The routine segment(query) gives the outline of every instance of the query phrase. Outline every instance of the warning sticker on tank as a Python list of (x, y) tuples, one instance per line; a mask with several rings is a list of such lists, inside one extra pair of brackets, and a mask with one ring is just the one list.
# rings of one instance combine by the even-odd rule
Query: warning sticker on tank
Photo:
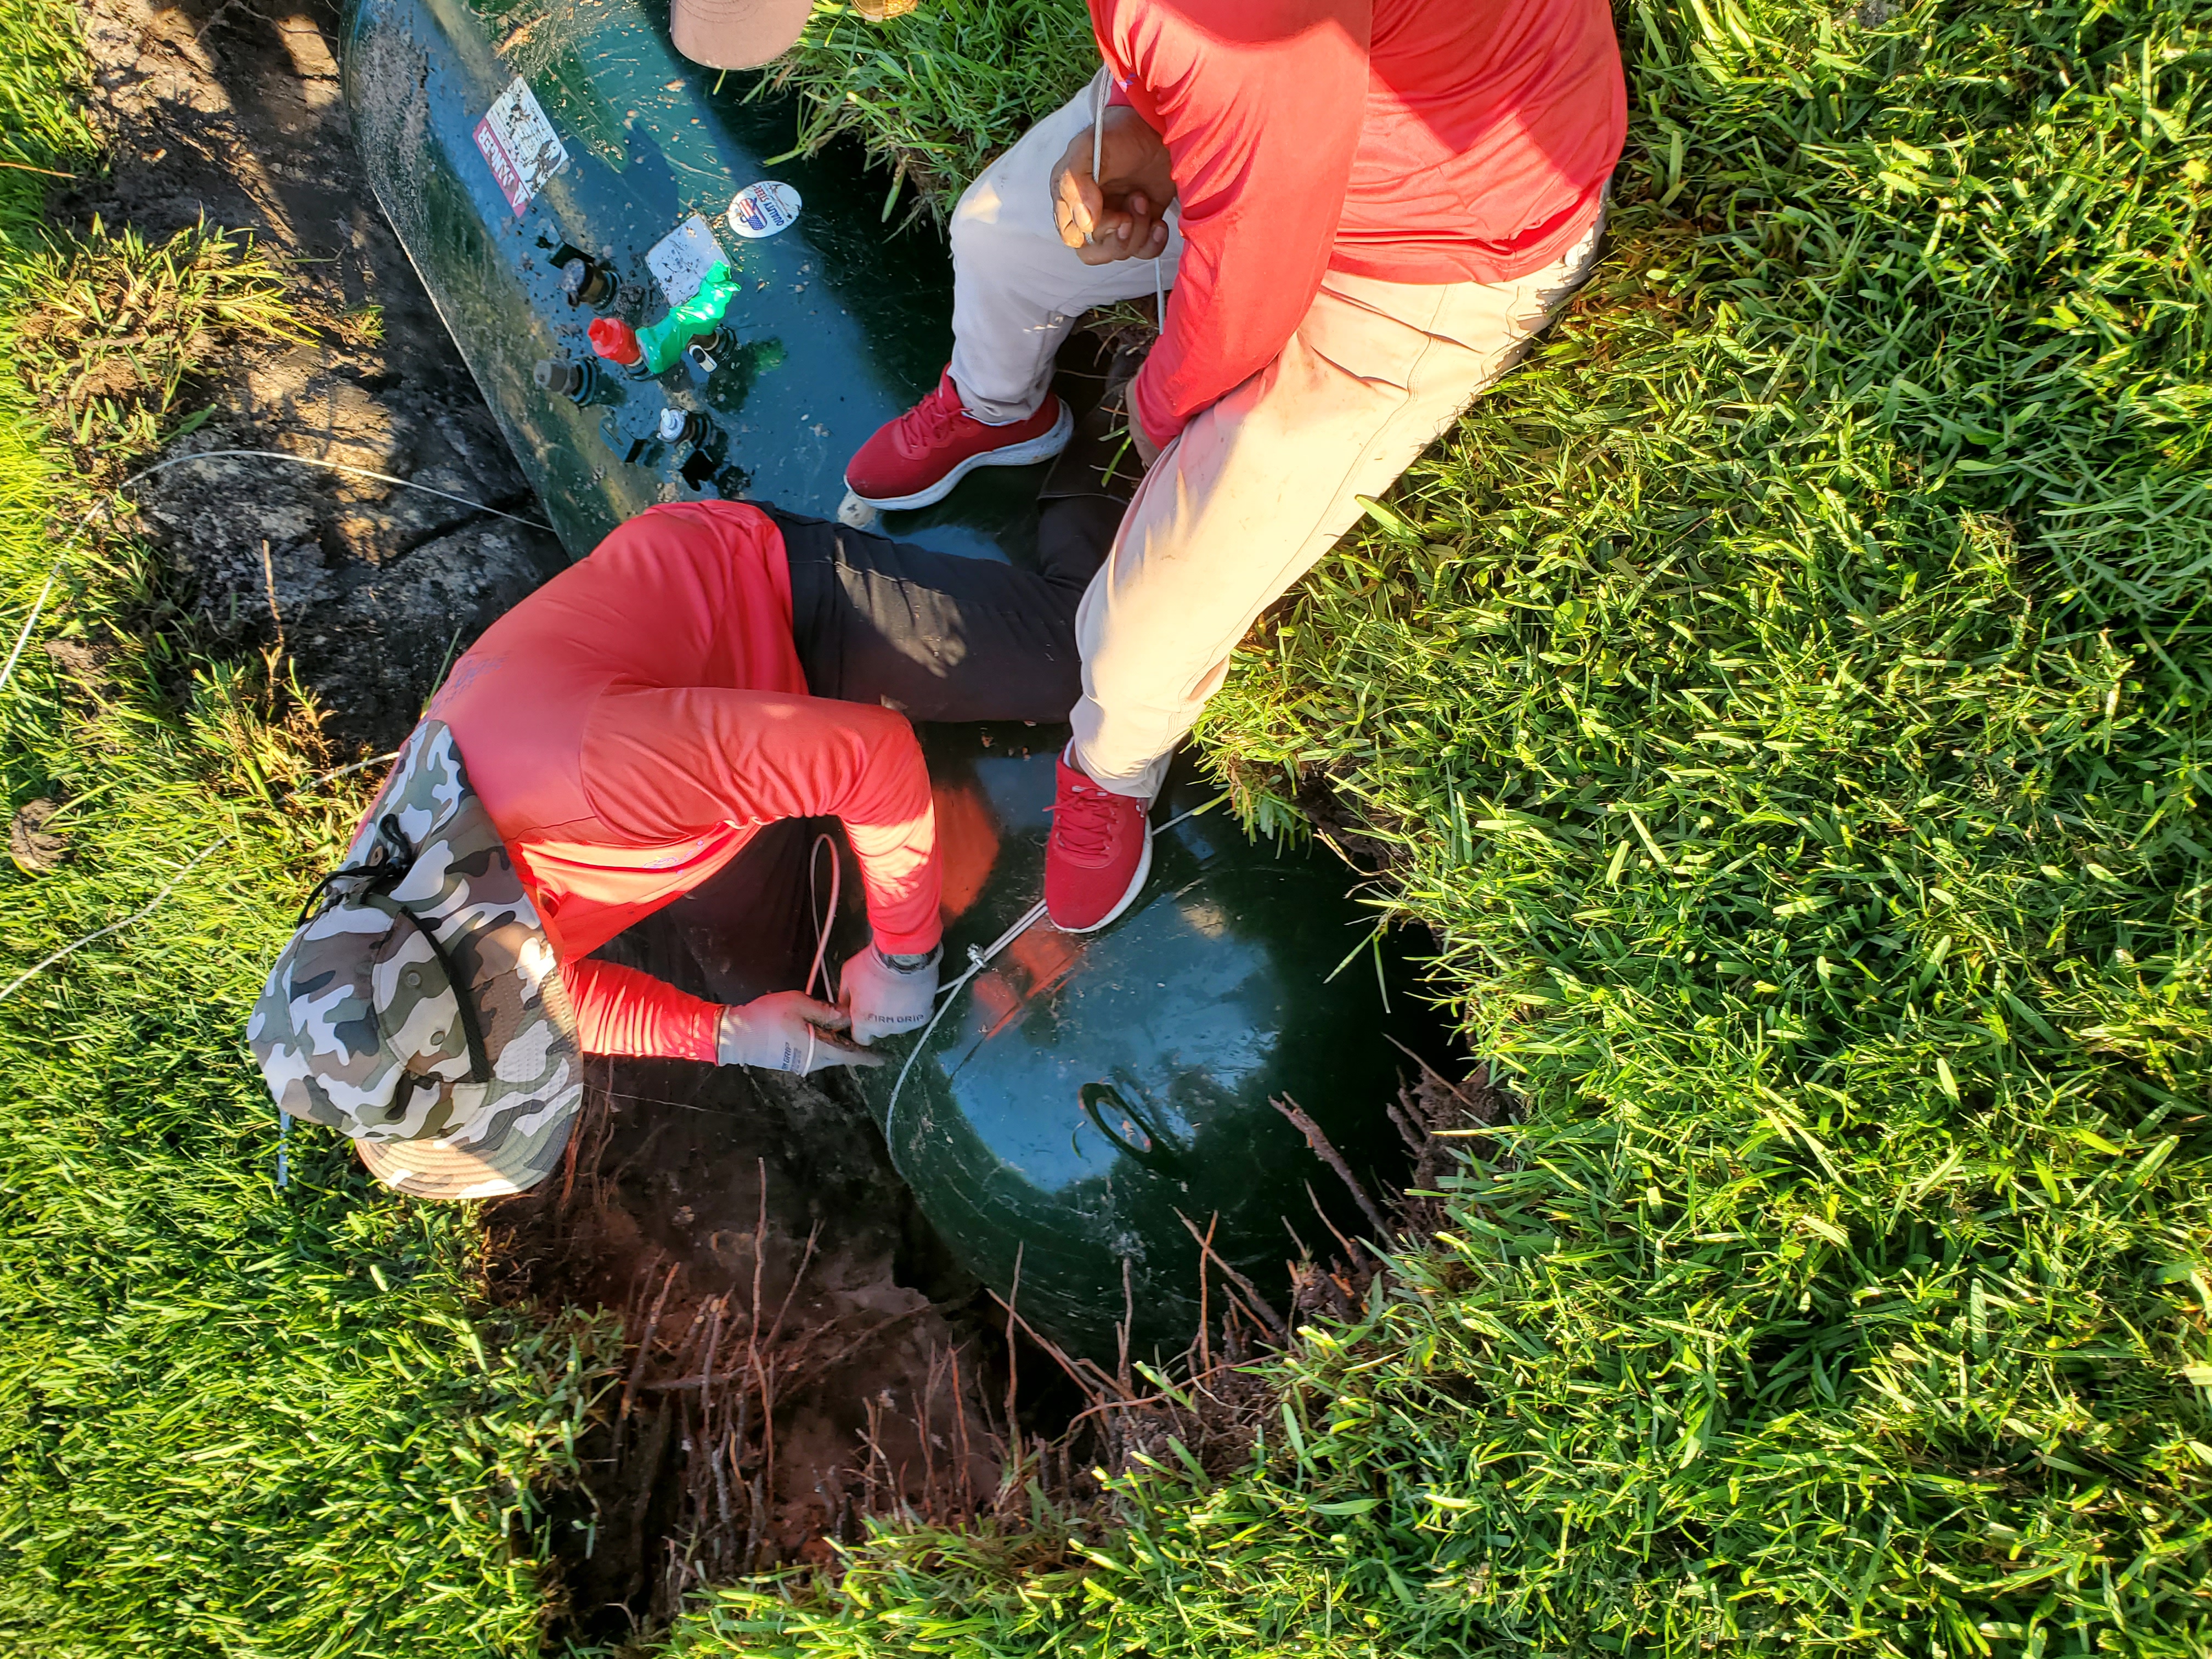
[(696, 213), (647, 252), (647, 263), (672, 307), (682, 306), (699, 292), (708, 272), (717, 264), (729, 263), (706, 218)]
[(799, 193), (788, 185), (775, 181), (760, 181), (744, 188), (732, 200), (726, 214), (727, 221), (735, 234), (748, 240), (773, 236), (797, 221), (802, 205)]
[(514, 214), (520, 217), (547, 181), (566, 167), (569, 157), (559, 137), (524, 79), (518, 76), (477, 125), (473, 137)]

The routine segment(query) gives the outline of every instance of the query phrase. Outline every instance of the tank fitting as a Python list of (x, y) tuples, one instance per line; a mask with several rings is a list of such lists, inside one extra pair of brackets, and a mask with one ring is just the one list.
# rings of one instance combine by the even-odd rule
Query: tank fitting
[(637, 331), (623, 319), (602, 317), (591, 322), (586, 333), (596, 356), (618, 366), (641, 374), (644, 356)]
[(538, 387), (580, 405), (591, 402), (600, 379), (594, 363), (591, 360), (578, 361), (565, 357), (540, 361), (534, 365), (532, 380)]
[[(648, 372), (657, 375), (672, 366), (690, 342), (715, 331), (738, 289), (727, 264), (718, 262), (709, 270), (697, 292), (681, 305), (674, 307), (659, 321), (636, 331), (635, 339), (643, 351)], [(595, 337), (599, 324), (592, 325)]]
[(700, 415), (673, 407), (664, 408), (658, 418), (657, 435), (661, 442), (672, 446), (683, 443), (698, 444), (705, 434), (706, 423)]
[(563, 296), (571, 307), (581, 305), (603, 312), (611, 307), (617, 296), (618, 283), (611, 268), (571, 243), (563, 242), (550, 257), (550, 263), (562, 271)]

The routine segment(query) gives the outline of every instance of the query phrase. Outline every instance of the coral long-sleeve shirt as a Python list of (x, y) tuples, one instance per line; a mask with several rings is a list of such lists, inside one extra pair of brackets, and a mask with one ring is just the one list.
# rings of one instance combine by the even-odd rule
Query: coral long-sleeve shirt
[(810, 696), (793, 641), (789, 570), (780, 531), (755, 507), (703, 501), (653, 507), (616, 530), (590, 556), (538, 589), (493, 626), (457, 664), (429, 711), (453, 731), (470, 777), (538, 905), (575, 1006), (586, 1052), (714, 1059), (719, 1008), (633, 969), (588, 958), (590, 951), (721, 870), (768, 822), (832, 814), (842, 821), (860, 864), (877, 944), (887, 952), (927, 952), (939, 941), (939, 879), (929, 781), (915, 735), (904, 717), (884, 708)]
[(1134, 382), (1134, 406), (1150, 437), (1164, 445), (1198, 412), (1274, 359), (1298, 326), (1328, 270), (1409, 284), (1511, 282), (1561, 258), (1594, 222), (1626, 134), (1625, 84), (1607, 0), (1088, 0), (1096, 36), (1117, 91), (1165, 140), (1178, 192), (1184, 250), (1160, 339)]

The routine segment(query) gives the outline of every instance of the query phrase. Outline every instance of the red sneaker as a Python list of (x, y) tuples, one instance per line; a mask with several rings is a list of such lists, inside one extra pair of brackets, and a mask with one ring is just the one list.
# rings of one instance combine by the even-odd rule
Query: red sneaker
[(1044, 894), (1048, 918), (1063, 933), (1085, 933), (1100, 929), (1122, 914), (1138, 896), (1148, 875), (1151, 860), (1151, 832), (1147, 817), (1150, 802), (1105, 791), (1063, 756), (1058, 763), (1056, 794), (1046, 854)]
[(990, 425), (968, 414), (948, 369), (936, 389), (907, 412), (880, 428), (851, 459), (845, 472), (847, 487), (858, 500), (882, 510), (922, 507), (943, 499), (967, 473), (981, 466), (1026, 465), (1054, 457), (1067, 445), (1073, 428), (1072, 415), (1058, 398), (1048, 392), (1043, 404), (1027, 419), (1005, 425)]

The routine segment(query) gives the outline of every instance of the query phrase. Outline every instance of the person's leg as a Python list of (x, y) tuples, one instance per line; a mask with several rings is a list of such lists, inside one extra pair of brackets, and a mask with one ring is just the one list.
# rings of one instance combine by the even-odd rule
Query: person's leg
[[(994, 424), (1017, 422), (1040, 408), (1048, 387), (1054, 353), (1079, 314), (1094, 307), (1154, 293), (1153, 262), (1132, 259), (1100, 266), (1087, 266), (1060, 240), (1050, 200), (1049, 175), (1071, 142), (1091, 125), (1097, 81), (1064, 106), (1033, 126), (976, 179), (962, 197), (949, 227), (955, 267), (954, 347), (950, 371), (969, 414)], [(1177, 230), (1160, 260), (1162, 280), (1171, 287), (1182, 243)]]
[(1330, 274), (1297, 332), (1276, 361), (1193, 421), (1146, 476), (1107, 562), (1086, 592), (1077, 618), (1085, 691), (1073, 713), (1074, 762), (1097, 784), (1116, 794), (1147, 799), (1157, 792), (1169, 758), (1225, 674), (1230, 655), (1261, 611), (1328, 551), (1359, 516), (1358, 495), (1378, 496), (1479, 392), (1508, 369), (1588, 273), (1599, 229), (1554, 266), (1512, 283), (1413, 286)]
[(1103, 561), (1122, 511), (1121, 503), (1089, 495), (1048, 503), (1039, 527), (1039, 571), (931, 551), (835, 524), (766, 508), (783, 534), (791, 573), (794, 638), (810, 690), (816, 696), (885, 705), (921, 720), (1062, 720), (1082, 689), (1073, 618), (1084, 592)]

